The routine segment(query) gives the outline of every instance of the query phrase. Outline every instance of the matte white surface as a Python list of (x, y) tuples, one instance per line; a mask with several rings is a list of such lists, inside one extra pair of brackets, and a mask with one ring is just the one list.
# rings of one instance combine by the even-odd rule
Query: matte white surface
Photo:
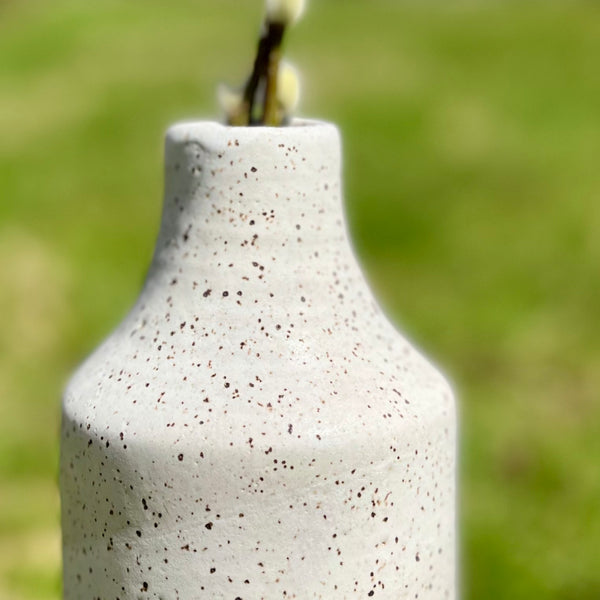
[(155, 254), (143, 291), (128, 317), (74, 375), (64, 396), (61, 465), (65, 598), (70, 600), (130, 598), (193, 599), (357, 598), (438, 600), (455, 597), (455, 414), (452, 393), (443, 378), (398, 334), (379, 309), (354, 258), (345, 230), (340, 183), (340, 145), (337, 129), (330, 124), (306, 122), (285, 128), (228, 128), (211, 122), (174, 125), (167, 134), (164, 212)]

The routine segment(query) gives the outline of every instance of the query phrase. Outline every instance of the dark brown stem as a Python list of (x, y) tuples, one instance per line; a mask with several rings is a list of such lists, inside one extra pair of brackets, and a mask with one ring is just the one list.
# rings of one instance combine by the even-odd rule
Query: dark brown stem
[[(274, 52), (278, 55), (282, 43), (285, 26), (279, 23), (267, 23), (266, 31), (259, 41), (256, 57), (254, 63), (253, 70), (244, 90), (243, 102), (247, 110), (249, 124), (255, 124), (253, 116), (256, 94), (261, 81), (265, 81), (268, 89), (270, 77), (269, 70), (271, 63), (271, 57)], [(265, 121), (265, 113), (258, 120), (256, 124), (263, 124)]]

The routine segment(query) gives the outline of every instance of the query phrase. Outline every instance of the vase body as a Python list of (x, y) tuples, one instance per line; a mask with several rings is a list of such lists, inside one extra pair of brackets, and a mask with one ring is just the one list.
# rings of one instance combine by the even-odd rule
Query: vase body
[(228, 128), (212, 123), (185, 123), (169, 129), (166, 146), (164, 211), (154, 256), (141, 296), (123, 322), (75, 373), (64, 395), (61, 457), (64, 593), (66, 600), (130, 598), (190, 599), (363, 598), (438, 600), (455, 597), (455, 411), (451, 391), (442, 376), (402, 338), (378, 308), (353, 255), (344, 224), (340, 176), (340, 143), (336, 127), (328, 124), (305, 122), (286, 128)]

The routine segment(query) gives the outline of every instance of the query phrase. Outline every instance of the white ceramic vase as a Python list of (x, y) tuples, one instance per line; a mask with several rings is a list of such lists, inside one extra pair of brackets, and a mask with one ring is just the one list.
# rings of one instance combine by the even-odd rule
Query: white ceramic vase
[(452, 394), (442, 376), (390, 325), (372, 296), (354, 256), (345, 229), (340, 181), (340, 144), (337, 128), (322, 122), (297, 122), (287, 128), (230, 128), (206, 121), (172, 126), (166, 141), (166, 184), (162, 225), (150, 271), (138, 302), (121, 324), (74, 375), (64, 395), (61, 461), (64, 597), (69, 600), (98, 599), (340, 599), (361, 598), (439, 600), (455, 597), (455, 412)]

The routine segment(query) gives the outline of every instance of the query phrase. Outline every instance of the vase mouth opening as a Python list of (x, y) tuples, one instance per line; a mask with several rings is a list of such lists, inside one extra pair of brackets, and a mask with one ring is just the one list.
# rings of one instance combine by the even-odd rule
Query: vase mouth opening
[(184, 126), (193, 128), (210, 126), (211, 127), (217, 127), (225, 130), (238, 132), (243, 131), (266, 131), (270, 132), (292, 130), (301, 128), (336, 127), (333, 123), (324, 120), (300, 117), (294, 117), (289, 123), (280, 126), (258, 125), (229, 125), (219, 120), (211, 119), (195, 119), (183, 120), (176, 123), (170, 127), (175, 128)]
[(225, 129), (236, 131), (247, 129), (252, 130), (263, 130), (267, 131), (293, 129), (309, 127), (329, 126), (333, 124), (322, 120), (298, 117), (294, 117), (293, 119), (284, 125), (276, 126), (254, 124), (246, 125), (229, 125), (217, 120), (216, 123), (221, 125)]
[(193, 140), (201, 140), (209, 144), (212, 142), (217, 143), (227, 138), (248, 143), (259, 143), (266, 140), (285, 142), (297, 140), (314, 140), (326, 138), (339, 138), (338, 128), (332, 123), (315, 119), (294, 118), (289, 125), (279, 127), (263, 126), (231, 126), (215, 120), (194, 120), (178, 122), (171, 126), (167, 132), (167, 141), (171, 143), (187, 143)]

